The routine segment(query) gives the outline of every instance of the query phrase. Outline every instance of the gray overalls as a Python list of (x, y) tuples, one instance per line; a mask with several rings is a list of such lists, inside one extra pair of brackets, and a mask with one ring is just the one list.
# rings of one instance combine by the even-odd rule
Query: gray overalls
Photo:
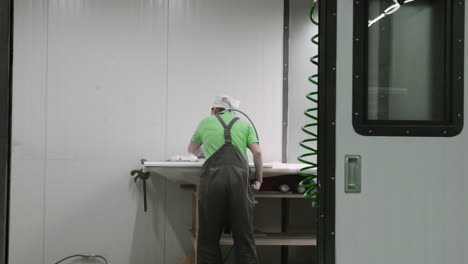
[(230, 226), (235, 245), (236, 263), (241, 264), (256, 264), (258, 263), (253, 232), (253, 212), (254, 206), (246, 196), (250, 194), (249, 171), (248, 162), (236, 147), (232, 144), (231, 135), (231, 127), (239, 118), (234, 118), (227, 126), (218, 114), (216, 116), (224, 128), (225, 144), (214, 153), (204, 164), (202, 168), (200, 186), (199, 217), (199, 230), (197, 250), (197, 264), (222, 264), (222, 257), (219, 242), (222, 231), (226, 224)]

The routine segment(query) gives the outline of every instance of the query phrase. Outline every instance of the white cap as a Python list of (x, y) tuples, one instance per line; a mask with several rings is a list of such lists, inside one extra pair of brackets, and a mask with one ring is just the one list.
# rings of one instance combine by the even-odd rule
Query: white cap
[(240, 101), (233, 98), (229, 96), (225, 95), (221, 96), (217, 96), (214, 101), (212, 107), (215, 107), (227, 109), (236, 109), (239, 107), (240, 103)]

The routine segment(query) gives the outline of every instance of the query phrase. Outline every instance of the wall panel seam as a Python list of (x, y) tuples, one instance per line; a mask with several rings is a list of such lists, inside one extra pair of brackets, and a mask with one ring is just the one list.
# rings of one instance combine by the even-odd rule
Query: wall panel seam
[[(166, 13), (166, 71), (166, 89), (165, 112), (166, 119), (165, 124), (165, 156), (167, 159), (168, 153), (168, 112), (169, 106), (168, 108), (169, 100), (169, 43), (170, 21), (170, 0), (167, 0)], [(164, 264), (166, 264), (166, 234), (167, 216), (166, 212), (167, 206), (166, 201), (167, 203), (167, 181), (168, 180), (164, 179), (164, 207), (163, 211), (165, 216), (163, 225), (164, 227), (163, 260)]]
[[(43, 6), (45, 2), (45, 16), (46, 16), (45, 27), (46, 32), (45, 47), (45, 96), (44, 131), (44, 159), (43, 198), (43, 228), (42, 232), (43, 242), (42, 249), (43, 247), (42, 258), (42, 263), (45, 264), (45, 256), (46, 234), (46, 200), (47, 178), (47, 142), (48, 110), (48, 91), (49, 75), (48, 71), (49, 67), (49, 5), (49, 0), (45, 0), (44, 2), (41, 2), (41, 10), (44, 10)], [(44, 12), (41, 11), (41, 17), (44, 17)], [(40, 24), (43, 25), (43, 23)]]

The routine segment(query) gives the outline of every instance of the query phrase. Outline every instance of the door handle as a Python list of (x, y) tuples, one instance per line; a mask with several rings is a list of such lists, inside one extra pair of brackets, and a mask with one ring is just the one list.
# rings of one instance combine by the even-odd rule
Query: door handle
[(345, 155), (345, 192), (348, 193), (360, 193), (361, 191), (361, 156), (359, 155)]

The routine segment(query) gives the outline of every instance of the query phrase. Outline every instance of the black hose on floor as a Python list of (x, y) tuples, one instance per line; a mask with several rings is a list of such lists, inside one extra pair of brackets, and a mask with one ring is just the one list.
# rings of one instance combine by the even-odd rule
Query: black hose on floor
[(99, 259), (103, 261), (104, 261), (104, 263), (108, 264), (108, 261), (103, 256), (90, 254), (75, 254), (77, 255), (72, 255), (65, 258), (55, 263), (56, 264), (58, 264), (64, 262), (64, 261), (69, 259), (78, 257), (85, 258), (92, 258)]

